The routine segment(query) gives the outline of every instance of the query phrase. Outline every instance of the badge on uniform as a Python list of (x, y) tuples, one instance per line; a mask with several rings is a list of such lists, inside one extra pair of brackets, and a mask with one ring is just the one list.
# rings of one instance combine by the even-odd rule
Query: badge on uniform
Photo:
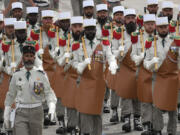
[(40, 95), (44, 89), (44, 86), (42, 82), (34, 82), (34, 92), (36, 95)]
[(99, 62), (104, 63), (104, 60), (103, 51), (97, 51), (97, 49), (94, 53), (93, 60)]

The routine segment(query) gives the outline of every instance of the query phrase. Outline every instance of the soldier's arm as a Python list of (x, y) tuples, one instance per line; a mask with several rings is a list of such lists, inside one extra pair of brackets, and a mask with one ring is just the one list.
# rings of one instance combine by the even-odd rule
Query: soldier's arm
[(9, 89), (6, 95), (5, 104), (5, 106), (12, 106), (12, 104), (13, 104), (15, 99), (17, 95), (17, 91), (16, 80), (15, 74), (14, 74), (11, 79), (10, 82)]
[(45, 98), (48, 104), (52, 103), (56, 104), (57, 100), (56, 96), (53, 90), (50, 85), (50, 83), (46, 74), (44, 73), (46, 72), (41, 71), (42, 73), (43, 82), (44, 86), (44, 90)]

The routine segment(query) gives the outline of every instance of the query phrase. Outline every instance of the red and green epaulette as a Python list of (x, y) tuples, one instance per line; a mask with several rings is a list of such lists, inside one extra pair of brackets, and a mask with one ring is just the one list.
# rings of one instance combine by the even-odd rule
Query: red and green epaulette
[(145, 43), (145, 48), (148, 49), (152, 46), (152, 42), (154, 41), (154, 37), (151, 37), (147, 39)]
[(131, 35), (131, 40), (132, 44), (136, 44), (138, 42), (138, 38), (139, 32), (132, 32)]
[(137, 23), (139, 26), (143, 26), (143, 22), (144, 24), (143, 20), (143, 16), (142, 15), (138, 15), (137, 18)]
[(172, 20), (171, 20), (169, 24), (169, 32), (172, 33), (176, 32), (176, 21)]
[(75, 51), (80, 48), (80, 42), (76, 41), (75, 40), (72, 44), (72, 51)]
[(36, 29), (32, 29), (30, 35), (30, 36), (32, 39), (37, 41), (38, 39), (39, 41), (40, 29), (34, 30)]
[(2, 46), (1, 46), (4, 53), (7, 53), (8, 52), (10, 47), (12, 43), (11, 41), (3, 41), (2, 44)]
[(121, 28), (117, 28), (113, 30), (113, 38), (117, 40), (121, 39)]

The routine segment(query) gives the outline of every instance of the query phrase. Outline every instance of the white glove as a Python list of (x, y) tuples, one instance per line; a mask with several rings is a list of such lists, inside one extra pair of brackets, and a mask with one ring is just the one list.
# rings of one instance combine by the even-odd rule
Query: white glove
[(16, 68), (17, 64), (15, 62), (11, 62), (10, 67), (12, 68), (10, 69)]
[(119, 56), (120, 52), (119, 50), (114, 50), (113, 53), (116, 58)]
[(115, 75), (118, 68), (118, 66), (116, 62), (111, 62), (109, 68), (110, 71), (112, 75)]
[(71, 56), (71, 54), (67, 52), (62, 56), (58, 56), (57, 59), (58, 64), (61, 66), (65, 65), (65, 62), (66, 58), (70, 58)]
[(124, 46), (119, 46), (119, 51), (122, 52), (124, 51)]
[(4, 125), (5, 129), (9, 129), (10, 127), (10, 119), (11, 107), (10, 106), (6, 106), (4, 112)]
[(49, 110), (48, 114), (52, 115), (51, 116), (51, 120), (52, 122), (55, 118), (55, 116), (56, 104), (52, 102), (50, 102), (48, 108), (49, 106)]
[(71, 54), (70, 56), (70, 53), (66, 52), (64, 55), (65, 60), (66, 58), (70, 58)]
[(44, 50), (43, 49), (39, 49), (39, 51), (37, 53), (39, 56), (43, 54), (44, 54)]
[(91, 64), (91, 58), (86, 58), (84, 62), (88, 65), (89, 64)]
[(59, 50), (59, 47), (56, 47), (55, 50), (56, 54)]
[(156, 63), (159, 63), (159, 58), (157, 57), (152, 57), (154, 58), (150, 61), (146, 61), (145, 63), (145, 67), (150, 70)]
[(140, 66), (139, 65), (142, 61), (144, 57), (144, 53), (141, 53), (139, 56), (135, 55), (132, 57), (132, 60), (135, 62), (136, 66)]
[(80, 74), (82, 74), (84, 70), (87, 66), (87, 65), (91, 63), (91, 58), (86, 58), (84, 62), (78, 64), (77, 68), (77, 72)]

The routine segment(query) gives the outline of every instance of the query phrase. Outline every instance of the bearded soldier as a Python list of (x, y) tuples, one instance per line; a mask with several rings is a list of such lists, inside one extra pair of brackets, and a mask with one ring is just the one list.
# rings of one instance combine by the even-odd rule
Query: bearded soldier
[[(65, 133), (66, 129), (65, 128), (65, 118), (64, 120), (65, 112), (65, 108), (62, 104), (61, 101), (61, 97), (63, 94), (66, 88), (65, 89), (64, 81), (65, 75), (64, 68), (69, 61), (71, 60), (70, 57), (71, 56), (70, 53), (70, 22), (71, 16), (70, 12), (61, 12), (59, 16), (58, 25), (59, 23), (59, 34), (58, 32), (59, 37), (57, 41), (58, 41), (59, 53), (56, 59), (57, 59), (57, 64), (58, 62), (57, 68), (55, 74), (56, 74), (55, 90), (56, 95), (58, 98), (58, 100), (56, 110), (57, 116), (59, 123), (59, 127), (56, 131), (56, 133)], [(68, 62), (67, 61), (68, 59)]]
[[(67, 126), (67, 131), (71, 133), (71, 135), (75, 135), (77, 132), (77, 128), (79, 121), (78, 113), (76, 109), (76, 102), (75, 104), (76, 95), (78, 91), (79, 87), (78, 88), (77, 81), (78, 75), (76, 71), (72, 66), (72, 62), (69, 58), (69, 63), (63, 68), (66, 70), (64, 80), (65, 78), (64, 85), (64, 89), (62, 97), (61, 96), (62, 103), (67, 109), (67, 115), (68, 119)], [(72, 53), (78, 49), (81, 43), (81, 38), (83, 30), (83, 17), (81, 16), (77, 16), (75, 17), (71, 17), (71, 34), (72, 36), (70, 44), (71, 46), (71, 51)], [(66, 56), (67, 58), (67, 53)]]
[(84, 18), (88, 18), (89, 19), (93, 18), (94, 14), (94, 1), (92, 0), (87, 0), (83, 1), (83, 12)]
[(38, 70), (34, 67), (35, 55), (35, 47), (31, 45), (25, 45), (22, 50), (23, 54), (23, 59), (24, 67), (14, 73), (11, 79), (9, 87), (9, 90), (6, 96), (5, 104), (4, 121), (4, 125), (6, 129), (10, 128), (10, 119), (11, 107), (14, 102), (16, 102), (16, 107), (14, 117), (15, 119), (13, 124), (11, 125), (14, 125), (14, 135), (20, 135), (18, 134), (29, 135), (42, 135), (43, 112), (42, 103), (43, 98), (45, 98), (48, 104), (49, 110), (49, 115), (51, 115), (51, 120), (53, 119), (55, 115), (55, 111), (56, 97), (50, 86), (50, 84), (46, 75), (43, 71)]
[(147, 0), (147, 5), (146, 9), (148, 10), (149, 14), (153, 14), (157, 15), (158, 13), (158, 8), (159, 10), (158, 4), (158, 0)]
[(110, 43), (108, 39), (106, 38), (102, 39), (102, 42), (99, 43), (95, 37), (96, 31), (96, 20), (94, 19), (85, 19), (84, 22), (85, 35), (82, 39), (82, 43), (77, 49), (73, 51), (73, 66), (81, 76), (80, 79), (79, 85), (79, 89), (77, 90), (76, 101), (76, 107), (77, 109), (80, 113), (80, 129), (82, 134), (83, 132), (83, 135), (88, 135), (93, 134), (98, 135), (102, 134), (102, 120), (101, 115), (105, 90), (105, 80), (102, 79), (104, 75), (103, 70), (103, 66), (105, 61), (107, 60), (109, 64), (109, 69), (112, 74), (115, 74), (117, 69), (117, 64), (114, 56), (112, 55), (110, 47)]
[(169, 22), (173, 19), (173, 9), (174, 5), (172, 1), (164, 1), (162, 4), (162, 10), (160, 16), (166, 17), (167, 15), (168, 19), (168, 23)]
[[(4, 26), (4, 21), (3, 14), (0, 14), (0, 32), (1, 30), (0, 35), (0, 43), (1, 43), (3, 39), (3, 36), (4, 32), (3, 34)], [(3, 110), (0, 106), (0, 129), (1, 129), (3, 122)], [(2, 57), (3, 55), (1, 50), (0, 53), (0, 73), (2, 70), (3, 61)], [(1, 80), (0, 79), (1, 82), (0, 83), (3, 81)]]
[[(97, 23), (96, 30), (97, 28), (96, 37), (99, 42), (101, 42), (102, 38), (105, 37), (109, 40), (110, 40), (110, 25), (108, 21), (109, 21), (108, 18), (108, 9), (107, 4), (98, 4), (97, 6), (96, 4), (97, 18)], [(104, 107), (103, 112), (106, 113), (110, 113), (110, 110), (108, 106), (107, 102), (109, 98), (110, 92), (108, 88), (106, 86), (106, 91), (104, 101)]]
[(122, 127), (122, 130), (126, 132), (130, 132), (131, 130), (131, 120), (130, 118), (131, 114), (134, 114), (134, 129), (138, 131), (142, 131), (142, 127), (140, 121), (140, 104), (137, 100), (136, 83), (136, 67), (134, 62), (131, 58), (131, 52), (133, 44), (137, 44), (137, 35), (134, 37), (131, 33), (136, 31), (137, 26), (136, 25), (136, 14), (134, 9), (126, 9), (124, 13), (125, 21), (124, 20), (125, 24), (126, 31), (123, 30), (122, 35), (123, 33), (123, 37), (121, 40), (121, 44), (120, 42), (119, 47), (116, 53), (117, 53), (118, 59), (121, 63), (120, 69), (118, 73), (117, 74), (116, 84), (115, 89), (118, 95), (118, 96), (122, 97), (122, 115), (123, 115), (125, 119), (125, 123)]
[(26, 19), (27, 23), (27, 34), (29, 38), (31, 35), (31, 31), (34, 30), (35, 31), (39, 29), (39, 24), (37, 23), (39, 15), (38, 17), (38, 15), (39, 11), (38, 13), (38, 7), (28, 7), (26, 8), (27, 12), (26, 10), (27, 15)]
[[(117, 58), (119, 54), (117, 50), (118, 50), (121, 37), (122, 37), (121, 30), (121, 28), (124, 22), (124, 7), (122, 6), (115, 6), (113, 9), (113, 19), (115, 22), (113, 26), (113, 31), (111, 31), (112, 37), (112, 42), (111, 40), (112, 46), (112, 51), (113, 55)], [(107, 76), (108, 87), (111, 88), (111, 106), (112, 112), (113, 110), (112, 116), (110, 120), (110, 122), (118, 122), (119, 120), (118, 112), (119, 100), (120, 99), (118, 95), (116, 94), (114, 86), (115, 86), (116, 81), (114, 81), (115, 76), (114, 78), (109, 72)], [(121, 119), (123, 120), (123, 118), (121, 115)]]
[[(0, 98), (1, 102), (0, 107), (2, 115), (3, 115), (4, 106), (4, 104), (5, 96), (8, 90), (8, 82), (10, 78), (10, 77), (5, 71), (4, 73), (4, 68), (2, 67), (6, 65), (3, 65), (3, 64), (5, 55), (7, 55), (7, 49), (3, 48), (6, 47), (9, 47), (7, 46), (2, 47), (4, 46), (3, 45), (5, 41), (6, 40), (12, 41), (11, 40), (13, 34), (14, 36), (14, 21), (16, 21), (16, 19), (14, 18), (6, 18), (4, 19), (4, 23), (5, 29), (4, 27), (5, 32), (5, 36), (4, 34), (3, 38), (7, 37), (5, 38), (7, 39), (1, 39), (1, 47), (0, 52), (1, 56), (0, 59), (1, 57), (0, 63), (1, 75), (1, 79), (0, 90), (1, 88), (0, 94)], [(3, 116), (0, 118), (1, 120), (1, 124), (3, 121)], [(8, 62), (7, 60), (6, 63)]]
[[(154, 104), (152, 116), (153, 118), (153, 126), (154, 134), (157, 135), (161, 135), (161, 131), (163, 128), (163, 115), (162, 117), (163, 112), (161, 110), (167, 111), (169, 116), (168, 129), (168, 134), (170, 135), (174, 135), (176, 134), (177, 114), (176, 110), (177, 104), (178, 82), (178, 73), (174, 71), (178, 71), (177, 64), (177, 60), (178, 52), (176, 47), (173, 43), (172, 45), (173, 40), (168, 35), (168, 18), (166, 17), (161, 17), (156, 19), (156, 23), (158, 35), (157, 43), (153, 43), (157, 41), (156, 40), (155, 38), (153, 42), (151, 41), (146, 52), (146, 56), (144, 62), (144, 67), (152, 72), (152, 90), (153, 104)], [(171, 100), (170, 104), (167, 104), (165, 100), (167, 95), (170, 100)], [(168, 76), (162, 79), (165, 75), (172, 73), (173, 72), (172, 76), (170, 77)], [(172, 91), (168, 93), (169, 89)], [(167, 67), (170, 66), (172, 67)]]
[(23, 17), (23, 6), (21, 2), (14, 2), (12, 3), (12, 7), (11, 11), (12, 17), (16, 18), (18, 22), (19, 21), (22, 20), (20, 21), (25, 20), (21, 17)]
[(137, 66), (140, 66), (138, 78), (137, 88), (138, 98), (142, 103), (141, 104), (141, 112), (143, 125), (145, 130), (141, 135), (150, 135), (153, 133), (152, 128), (153, 120), (152, 116), (153, 112), (152, 99), (152, 94), (147, 95), (149, 94), (146, 93), (150, 92), (151, 93), (152, 89), (151, 85), (152, 83), (152, 73), (145, 69), (142, 63), (144, 56), (147, 47), (148, 50), (148, 43), (151, 41), (147, 41), (145, 40), (153, 38), (154, 34), (154, 30), (156, 29), (155, 24), (156, 18), (154, 14), (147, 14), (145, 15), (144, 16), (144, 31), (145, 32), (141, 31), (142, 33), (138, 39), (142, 39), (136, 44), (138, 45), (134, 45), (133, 50), (134, 52), (133, 59)]

